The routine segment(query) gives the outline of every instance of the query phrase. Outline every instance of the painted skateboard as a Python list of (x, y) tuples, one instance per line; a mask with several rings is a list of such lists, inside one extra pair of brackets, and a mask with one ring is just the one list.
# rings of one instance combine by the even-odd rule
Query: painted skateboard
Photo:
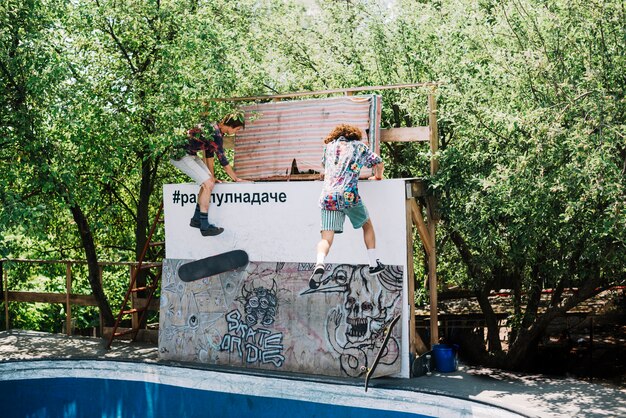
[(212, 276), (246, 266), (249, 261), (248, 254), (242, 250), (235, 250), (208, 257), (183, 264), (178, 271), (178, 275), (182, 281), (189, 282)]
[(375, 371), (378, 364), (384, 353), (392, 333), (394, 327), (399, 320), (402, 315), (397, 315), (389, 324), (384, 331), (384, 339), (382, 344), (370, 368), (365, 368), (364, 366), (363, 370), (366, 374), (365, 381), (365, 391), (367, 391), (370, 379)]
[(414, 359), (411, 372), (412, 377), (417, 377), (425, 375), (430, 375), (434, 369), (434, 359), (432, 351), (428, 351)]

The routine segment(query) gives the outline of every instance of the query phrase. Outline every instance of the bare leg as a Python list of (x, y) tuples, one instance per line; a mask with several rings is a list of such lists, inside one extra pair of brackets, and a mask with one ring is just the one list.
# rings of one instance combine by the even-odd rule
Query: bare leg
[(367, 249), (376, 249), (376, 240), (373, 225), (370, 218), (362, 225), (364, 241)]
[(203, 236), (212, 236), (221, 234), (224, 230), (224, 229), (211, 224), (208, 218), (208, 210), (209, 208), (211, 195), (215, 182), (213, 178), (210, 178), (202, 184), (198, 197), (200, 212), (199, 216), (200, 220), (200, 231)]
[(369, 270), (370, 275), (375, 275), (379, 274), (384, 270), (385, 266), (377, 258), (375, 233), (371, 219), (368, 219), (363, 226), (363, 232), (364, 240), (367, 250), (369, 262), (370, 267)]
[(204, 213), (208, 213), (210, 203), (210, 199), (212, 191), (215, 185), (215, 180), (211, 177), (202, 184), (198, 196), (198, 202), (200, 207), (200, 211)]
[(333, 242), (335, 231), (321, 231), (321, 239), (317, 245), (317, 262), (313, 273), (310, 279), (309, 283), (310, 289), (316, 289), (319, 287), (322, 278), (324, 274), (324, 259), (328, 254)]
[(325, 258), (328, 254), (333, 242), (335, 231), (321, 231), (321, 239), (317, 245), (317, 254), (323, 253)]

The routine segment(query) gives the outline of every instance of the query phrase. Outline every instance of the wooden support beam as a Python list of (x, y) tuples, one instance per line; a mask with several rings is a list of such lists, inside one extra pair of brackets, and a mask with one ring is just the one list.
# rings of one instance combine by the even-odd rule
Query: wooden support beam
[[(5, 289), (5, 300), (6, 302), (53, 303), (67, 304), (68, 296), (66, 293), (50, 293), (42, 292), (20, 291), (9, 291)], [(69, 294), (69, 304), (83, 306), (98, 306), (98, 303), (96, 299), (93, 295)]]
[(413, 223), (416, 226), (422, 242), (428, 256), (430, 257), (430, 255), (434, 250), (432, 246), (432, 241), (430, 237), (430, 233), (422, 215), (422, 209), (421, 205), (418, 205), (415, 199), (409, 199), (408, 203), (411, 210), (411, 215)]
[[(103, 316), (102, 311), (101, 309), (98, 309), (99, 315), (99, 328), (102, 335), (102, 330), (104, 326), (104, 320)], [(100, 265), (99, 268), (99, 282), (102, 287), (103, 279), (103, 266)]]
[(8, 290), (8, 279), (7, 272), (5, 269), (3, 272), (4, 278), (3, 282), (5, 315), (5, 330), (9, 330), (9, 310), (8, 303), (9, 305)]
[[(428, 275), (429, 282), (430, 314), (431, 346), (438, 343), (438, 314), (436, 260), (436, 223), (438, 219), (436, 206), (436, 199), (427, 199), (427, 210), (429, 215), (428, 222), (428, 228), (432, 250), (428, 258), (428, 266), (429, 270)], [(439, 167), (439, 162), (437, 156), (439, 140), (438, 135), (437, 112), (437, 105), (434, 86), (428, 96), (430, 138), (431, 158), (431, 175), (435, 175)]]
[(429, 118), (429, 122), (430, 134), (429, 136), (431, 152), (431, 175), (433, 175), (437, 172), (439, 164), (436, 155), (438, 151), (438, 136), (437, 113), (437, 105), (433, 90), (428, 96)]
[(227, 102), (248, 101), (258, 101), (269, 100), (276, 101), (282, 99), (308, 96), (312, 96), (336, 94), (342, 94), (347, 95), (348, 93), (352, 94), (360, 92), (364, 92), (395, 89), (414, 88), (434, 88), (440, 84), (436, 82), (426, 82), (422, 83), (411, 83), (390, 85), (368, 86), (322, 90), (297, 92), (269, 95), (262, 95), (242, 97), (220, 98), (212, 98), (207, 101)]
[(438, 324), (438, 303), (436, 265), (435, 237), (436, 232), (435, 223), (433, 220), (429, 220), (428, 227), (431, 241), (432, 251), (428, 257), (428, 274), (429, 288), (430, 310), (430, 330), (431, 340), (430, 338), (431, 348), (434, 344), (438, 344), (439, 339)]
[[(137, 329), (140, 327), (139, 320), (139, 312), (133, 312), (131, 315), (131, 326), (133, 329)], [(130, 299), (131, 308), (135, 309), (139, 309), (138, 302), (137, 303), (138, 298), (137, 293), (133, 292)], [(131, 266), (129, 280), (129, 287), (132, 283), (133, 274), (135, 274), (134, 269), (135, 271), (136, 267)]]
[(72, 333), (71, 316), (71, 303), (70, 298), (72, 286), (71, 267), (71, 263), (66, 263), (66, 299), (65, 303), (66, 309), (66, 333), (69, 337)]

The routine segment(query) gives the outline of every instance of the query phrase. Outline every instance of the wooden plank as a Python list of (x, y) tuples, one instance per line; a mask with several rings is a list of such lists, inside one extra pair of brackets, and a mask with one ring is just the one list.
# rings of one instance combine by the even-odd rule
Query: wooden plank
[(9, 301), (8, 294), (8, 279), (7, 272), (5, 269), (3, 272), (4, 277), (3, 284), (4, 291), (5, 323), (5, 330), (9, 330), (9, 312), (8, 305)]
[[(139, 328), (139, 316), (138, 312), (133, 312), (131, 315), (131, 328), (135, 329)], [(132, 292), (130, 296), (130, 306), (134, 309), (139, 309), (137, 301), (138, 298), (136, 293)], [(135, 271), (136, 267), (131, 266), (130, 270), (129, 283), (129, 287), (133, 287), (137, 285), (133, 283), (133, 277), (139, 273)]]
[(435, 87), (439, 85), (439, 83), (433, 82), (425, 82), (423, 83), (412, 83), (389, 85), (369, 86), (346, 88), (299, 92), (269, 95), (262, 95), (242, 97), (222, 98), (212, 98), (207, 101), (227, 102), (248, 101), (271, 100), (276, 101), (282, 99), (299, 97), (320, 95), (339, 94), (350, 95), (356, 92), (385, 90), (409, 88), (430, 87)]
[(427, 126), (419, 126), (417, 127), (405, 127), (397, 128), (381, 129), (381, 142), (426, 142), (430, 141), (430, 128)]
[(416, 226), (422, 242), (428, 256), (433, 252), (432, 241), (430, 237), (430, 233), (425, 222), (422, 214), (421, 205), (418, 205), (415, 199), (409, 199), (408, 202), (411, 209), (411, 213), (413, 222)]
[(439, 164), (437, 159), (436, 154), (438, 150), (438, 137), (437, 114), (437, 105), (434, 93), (428, 94), (429, 120), (430, 134), (429, 141), (430, 139), (431, 156), (431, 175), (433, 175), (437, 172)]
[(296, 174), (281, 176), (275, 176), (256, 178), (246, 178), (246, 180), (271, 182), (274, 181), (305, 181), (320, 180), (320, 173), (317, 174)]
[(439, 342), (438, 329), (438, 312), (437, 285), (436, 266), (435, 237), (436, 231), (435, 226), (435, 222), (429, 219), (428, 228), (431, 240), (432, 251), (429, 255), (428, 260), (428, 269), (430, 308), (430, 321), (431, 347)]
[[(65, 304), (67, 301), (67, 295), (64, 293), (51, 293), (39, 292), (17, 291), (6, 291), (6, 297), (9, 302), (26, 302), (33, 303), (37, 302), (42, 303), (60, 303)], [(69, 302), (74, 305), (85, 306), (98, 306), (97, 299), (91, 295), (69, 294)]]
[[(432, 251), (429, 255), (428, 265), (429, 269), (429, 285), (430, 305), (431, 345), (438, 343), (438, 322), (437, 299), (436, 253), (436, 225), (437, 221), (434, 216), (436, 212), (434, 198), (428, 205), (429, 214), (428, 227), (431, 241)], [(431, 158), (431, 175), (434, 175), (438, 171), (439, 163), (436, 156), (438, 149), (437, 105), (434, 90), (428, 96), (429, 118)]]
[[(98, 309), (99, 317), (99, 329), (102, 330), (104, 326), (104, 320), (103, 316), (102, 311), (101, 309)], [(103, 279), (103, 266), (99, 266), (99, 282), (102, 287)]]
[(71, 263), (66, 263), (66, 298), (65, 302), (66, 310), (66, 333), (69, 337), (72, 333), (71, 316), (71, 306), (70, 297), (72, 285), (71, 272)]

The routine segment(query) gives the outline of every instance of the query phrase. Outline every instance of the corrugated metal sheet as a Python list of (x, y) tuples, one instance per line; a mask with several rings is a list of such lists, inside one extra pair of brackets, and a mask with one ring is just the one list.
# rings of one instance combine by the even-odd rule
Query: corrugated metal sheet
[(245, 112), (246, 128), (237, 134), (235, 141), (235, 151), (234, 166), (238, 175), (244, 178), (261, 178), (290, 175), (294, 158), (299, 172), (321, 171), (321, 162), (324, 144), (323, 140), (333, 128), (342, 123), (348, 123), (360, 127), (367, 136), (364, 141), (375, 151), (379, 153), (380, 127), (380, 108), (381, 98), (377, 95), (360, 95), (329, 98), (275, 102), (251, 105), (241, 108)]

